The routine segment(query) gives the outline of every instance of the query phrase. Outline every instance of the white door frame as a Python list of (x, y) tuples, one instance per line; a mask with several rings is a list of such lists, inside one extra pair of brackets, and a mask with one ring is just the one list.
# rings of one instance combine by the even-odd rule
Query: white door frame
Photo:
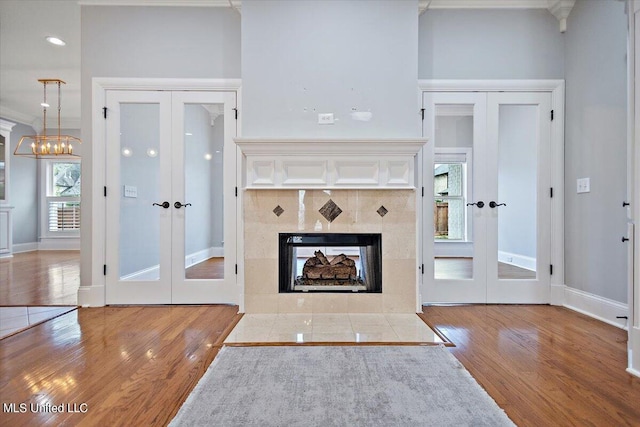
[[(78, 291), (78, 305), (83, 306), (104, 306), (106, 299), (106, 278), (103, 272), (106, 258), (105, 246), (106, 238), (105, 217), (106, 203), (103, 191), (106, 186), (106, 126), (103, 114), (107, 90), (159, 90), (186, 91), (190, 90), (205, 91), (236, 91), (237, 109), (241, 111), (241, 79), (177, 79), (155, 78), (92, 78), (91, 127), (91, 153), (84, 156), (83, 169), (90, 165), (91, 169), (88, 174), (83, 172), (84, 181), (91, 190), (85, 192), (82, 202), (81, 265), (81, 285)], [(237, 246), (238, 274), (237, 280), (238, 296), (243, 295), (243, 256), (243, 241), (239, 238)], [(236, 224), (237, 236), (242, 236), (243, 223), (240, 216)], [(241, 114), (236, 123), (236, 135), (241, 137)], [(237, 198), (237, 212), (241, 212), (241, 198)], [(240, 310), (243, 311), (243, 301), (239, 297)], [(239, 167), (236, 173), (240, 173)]]
[[(550, 257), (553, 268), (553, 274), (551, 278), (551, 287), (550, 304), (555, 305), (563, 305), (564, 301), (564, 152), (564, 101), (565, 85), (564, 80), (419, 80), (418, 84), (421, 100), (424, 92), (547, 92), (551, 94), (551, 106), (554, 113), (554, 119), (551, 123), (551, 145), (550, 182), (553, 189), (553, 197), (551, 201), (551, 252)], [(433, 257), (433, 245), (424, 245), (425, 233), (424, 227), (420, 233), (423, 240), (422, 263), (426, 265)], [(425, 222), (430, 214), (429, 210), (422, 210), (424, 215), (421, 228)], [(425, 295), (426, 279), (426, 274), (423, 278), (421, 295)], [(424, 169), (425, 161), (421, 163), (423, 181), (427, 173)], [(430, 303), (423, 298), (422, 304)]]

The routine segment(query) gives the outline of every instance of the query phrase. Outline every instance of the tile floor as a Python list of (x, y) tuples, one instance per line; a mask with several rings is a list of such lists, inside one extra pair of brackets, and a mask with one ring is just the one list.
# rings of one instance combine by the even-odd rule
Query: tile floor
[(51, 319), (78, 308), (75, 306), (40, 306), (36, 307), (32, 306), (30, 307), (0, 307), (0, 339), (13, 334), (19, 331)]
[(445, 342), (415, 314), (336, 314), (310, 313), (308, 314), (245, 314), (226, 339), (224, 343), (245, 343), (268, 342), (295, 343), (326, 342), (404, 342), (441, 343)]

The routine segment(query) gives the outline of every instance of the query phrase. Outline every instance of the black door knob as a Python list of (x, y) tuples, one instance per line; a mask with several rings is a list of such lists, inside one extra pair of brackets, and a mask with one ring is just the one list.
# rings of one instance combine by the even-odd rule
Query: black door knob
[(180, 202), (175, 202), (174, 205), (175, 208), (180, 209), (182, 207), (192, 206), (191, 205), (190, 203), (183, 204)]
[(468, 206), (472, 206), (474, 205), (478, 207), (479, 208), (483, 208), (485, 204), (483, 201), (477, 201), (479, 202), (469, 203), (465, 204)]
[(160, 204), (156, 203), (153, 203), (153, 206), (158, 206), (163, 208), (166, 209), (170, 207), (170, 203), (168, 201), (164, 201), (164, 202)]
[(490, 208), (495, 208), (501, 206), (506, 206), (506, 204), (504, 203), (496, 203), (495, 201), (491, 201), (489, 204)]
[(629, 241), (629, 239), (630, 238), (622, 237), (621, 241), (624, 243), (625, 242)]

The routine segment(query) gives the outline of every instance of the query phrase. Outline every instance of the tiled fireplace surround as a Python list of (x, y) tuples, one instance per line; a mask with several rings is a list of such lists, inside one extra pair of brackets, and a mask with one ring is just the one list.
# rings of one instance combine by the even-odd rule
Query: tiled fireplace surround
[[(417, 215), (414, 176), (415, 157), (424, 140), (412, 140), (408, 150), (384, 148), (390, 141), (377, 141), (374, 145), (361, 140), (344, 142), (330, 141), (322, 147), (327, 151), (300, 157), (301, 151), (312, 145), (313, 141), (289, 141), (274, 150), (270, 140), (237, 140), (243, 154), (243, 171), (245, 182), (243, 194), (244, 250), (244, 307), (246, 313), (415, 313), (418, 305), (417, 280)], [(382, 293), (332, 293), (326, 292), (278, 293), (278, 233), (319, 233), (382, 233)], [(330, 199), (343, 211), (331, 222), (321, 214), (320, 210)], [(354, 162), (342, 162), (351, 150), (359, 153)], [(367, 154), (362, 151), (367, 146), (371, 149)], [(343, 181), (348, 188), (343, 189), (339, 187)], [(332, 149), (341, 154), (332, 154)], [(297, 165), (294, 169), (286, 165)]]

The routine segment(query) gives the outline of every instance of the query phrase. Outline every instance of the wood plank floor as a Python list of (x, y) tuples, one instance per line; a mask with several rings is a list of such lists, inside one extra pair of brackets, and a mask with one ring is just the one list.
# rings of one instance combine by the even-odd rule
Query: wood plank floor
[[(169, 422), (217, 353), (223, 337), (237, 319), (237, 306), (164, 306), (160, 307), (126, 307), (82, 308), (0, 341), (0, 403), (87, 404), (87, 413), (2, 414), (2, 425), (97, 425), (104, 426), (135, 425), (162, 426)], [(425, 307), (423, 316), (456, 343), (457, 347), (450, 349), (518, 426), (640, 426), (640, 380), (626, 373), (625, 332), (564, 308), (545, 306), (496, 306)]]
[(2, 413), (0, 425), (5, 426), (67, 425), (132, 426), (160, 426), (168, 423), (214, 358), (234, 321), (239, 319), (236, 306), (161, 306), (157, 307), (124, 307), (82, 308), (0, 341), (0, 403), (53, 404), (86, 405), (86, 413), (55, 413), (49, 412), (29, 413)]
[(0, 306), (66, 305), (77, 305), (77, 294), (80, 283), (80, 251), (32, 251), (34, 252), (18, 253), (11, 258), (0, 259)]
[(423, 307), (423, 317), (447, 336), (457, 347), (449, 349), (462, 363), (518, 426), (640, 426), (640, 379), (627, 374), (626, 331), (614, 327), (564, 308), (548, 306), (490, 305)]

